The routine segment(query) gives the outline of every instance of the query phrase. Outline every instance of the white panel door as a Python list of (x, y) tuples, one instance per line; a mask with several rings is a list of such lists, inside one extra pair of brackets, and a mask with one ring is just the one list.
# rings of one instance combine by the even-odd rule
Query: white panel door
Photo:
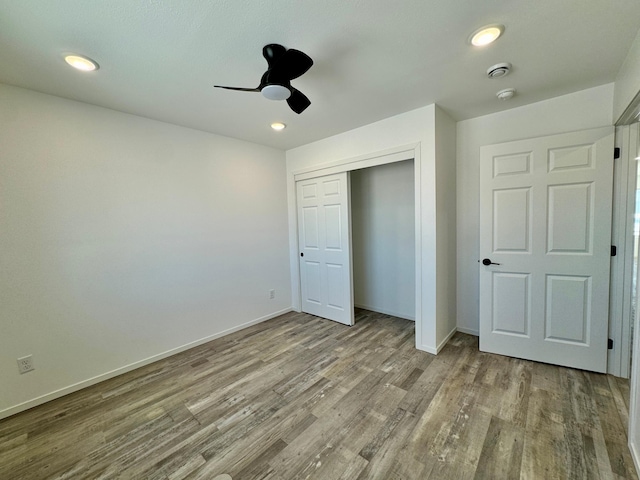
[(606, 372), (612, 199), (614, 128), (597, 129), (481, 147), (480, 191), (480, 347), (482, 351), (599, 372)]
[(302, 311), (349, 325), (354, 325), (353, 292), (351, 270), (351, 239), (349, 179), (348, 172), (296, 182), (297, 197), (300, 261), (300, 270), (302, 302)]

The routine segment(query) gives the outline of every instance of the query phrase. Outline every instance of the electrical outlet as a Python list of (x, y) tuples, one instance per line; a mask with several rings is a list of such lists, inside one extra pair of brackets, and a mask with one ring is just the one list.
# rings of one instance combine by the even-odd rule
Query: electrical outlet
[(269, 291), (269, 299), (274, 299), (275, 297), (275, 291), (276, 290), (272, 289), (270, 290)]
[(32, 355), (27, 355), (29, 356), (22, 357), (17, 359), (17, 361), (19, 369), (19, 373), (22, 374), (26, 373), (30, 371), (34, 370), (33, 359)]

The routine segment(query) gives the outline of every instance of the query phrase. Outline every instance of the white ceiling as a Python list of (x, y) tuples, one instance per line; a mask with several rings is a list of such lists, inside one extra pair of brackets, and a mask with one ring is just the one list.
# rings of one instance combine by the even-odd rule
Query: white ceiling
[[(375, 0), (95, 0), (0, 0), (0, 82), (6, 83), (193, 128), (287, 149), (435, 102), (458, 121), (607, 83), (613, 81), (640, 26), (640, 2), (636, 0)], [(315, 66), (292, 84), (308, 96), (313, 104), (299, 116), (290, 111), (286, 103), (269, 101), (258, 94), (213, 89), (214, 84), (255, 87), (267, 66), (260, 50), (270, 42), (302, 50), (314, 59)], [(469, 33), (490, 22), (505, 24), (505, 34), (495, 44), (479, 49), (467, 44)], [(66, 66), (61, 55), (71, 52), (88, 55), (102, 66), (98, 72), (83, 74)], [(487, 67), (499, 62), (511, 62), (514, 70), (508, 77), (490, 80), (486, 76)], [(508, 103), (495, 99), (496, 91), (514, 86), (519, 94)], [(286, 131), (275, 133), (268, 127), (275, 120), (288, 124)]]

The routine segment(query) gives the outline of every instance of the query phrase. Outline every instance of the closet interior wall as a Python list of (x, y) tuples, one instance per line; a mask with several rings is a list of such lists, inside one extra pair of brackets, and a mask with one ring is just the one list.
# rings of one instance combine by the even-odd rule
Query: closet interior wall
[(415, 219), (414, 170), (413, 159), (352, 171), (351, 176), (352, 246), (353, 262), (354, 301), (356, 307), (415, 321)]

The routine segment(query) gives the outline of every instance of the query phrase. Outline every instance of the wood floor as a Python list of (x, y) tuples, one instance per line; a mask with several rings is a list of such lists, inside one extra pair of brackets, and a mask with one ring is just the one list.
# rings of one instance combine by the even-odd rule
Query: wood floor
[(302, 314), (287, 314), (1, 421), (0, 426), (0, 479), (212, 479), (226, 472), (235, 480), (346, 479), (608, 479), (637, 478), (627, 446), (628, 384), (612, 377), (481, 353), (475, 337), (457, 333), (438, 357), (414, 349), (413, 322), (359, 310), (354, 328)]

